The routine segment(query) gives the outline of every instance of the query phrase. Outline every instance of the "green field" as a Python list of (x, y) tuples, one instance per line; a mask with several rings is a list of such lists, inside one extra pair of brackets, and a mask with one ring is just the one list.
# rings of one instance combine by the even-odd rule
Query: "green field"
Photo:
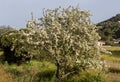
[(105, 54), (102, 56), (102, 60), (103, 58), (105, 60), (109, 70), (109, 73), (107, 75), (108, 81), (111, 82), (120, 82), (120, 47), (114, 47), (116, 46), (112, 47), (103, 47), (106, 49), (112, 53), (113, 54)]
[(41, 62), (34, 60), (33, 60), (29, 63), (25, 63), (19, 66), (15, 65), (17, 64), (8, 65), (7, 63), (3, 64), (0, 64), (0, 82), (54, 82), (54, 76), (56, 68), (57, 67), (53, 64), (49, 62)]
[[(0, 82), (54, 82), (56, 66), (52, 63), (45, 61), (41, 62), (36, 60), (32, 60), (31, 62), (27, 63), (23, 63), (22, 65), (18, 66), (15, 64), (10, 65), (6, 62), (4, 63), (0, 63)], [(94, 80), (96, 80), (95, 82), (120, 82), (120, 47), (103, 47), (112, 52), (112, 54), (104, 54), (102, 57), (103, 61), (104, 59), (108, 68), (107, 74), (106, 72), (104, 75), (104, 76), (107, 81), (101, 80), (103, 78), (101, 77), (96, 77), (97, 72), (95, 71), (89, 71), (81, 73), (81, 75), (75, 76), (72, 78), (70, 79), (76, 79), (76, 81), (68, 81), (71, 82), (94, 82)], [(2, 55), (3, 53), (1, 50), (0, 54)], [(99, 79), (100, 81), (98, 81)], [(79, 81), (80, 80), (82, 81)]]

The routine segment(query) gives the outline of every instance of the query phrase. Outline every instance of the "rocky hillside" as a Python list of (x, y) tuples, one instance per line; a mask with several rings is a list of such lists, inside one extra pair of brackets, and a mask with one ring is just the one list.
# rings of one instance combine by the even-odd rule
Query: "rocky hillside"
[(99, 33), (101, 37), (101, 41), (102, 40), (106, 42), (106, 44), (113, 45), (116, 40), (120, 38), (120, 14), (116, 14), (118, 15), (111, 17), (111, 18), (101, 22), (97, 24), (98, 28), (98, 33)]

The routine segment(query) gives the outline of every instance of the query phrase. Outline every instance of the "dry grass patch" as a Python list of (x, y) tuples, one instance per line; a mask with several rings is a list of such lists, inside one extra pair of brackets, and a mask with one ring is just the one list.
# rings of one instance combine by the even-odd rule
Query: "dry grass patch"
[(2, 67), (1, 65), (0, 67), (0, 82), (13, 82), (12, 75), (11, 74), (6, 72)]
[(107, 78), (106, 78), (108, 82), (120, 82), (120, 47), (117, 47), (113, 46), (111, 47), (103, 47), (106, 49), (112, 52), (112, 54), (111, 55), (107, 54), (103, 55), (102, 58), (102, 59), (106, 61), (106, 65), (108, 66), (109, 72), (107, 74)]
[(108, 67), (110, 72), (116, 73), (120, 73), (120, 63), (110, 61), (106, 61), (106, 63)]
[(120, 63), (119, 62), (107, 61), (106, 60), (107, 67), (108, 65), (109, 73), (107, 73), (107, 78), (106, 78), (108, 82), (120, 82)]
[(108, 73), (107, 76), (107, 78), (106, 78), (108, 82), (120, 82), (120, 73)]
[(120, 47), (118, 46), (103, 46), (103, 48), (107, 49), (105, 50), (116, 51), (120, 51)]

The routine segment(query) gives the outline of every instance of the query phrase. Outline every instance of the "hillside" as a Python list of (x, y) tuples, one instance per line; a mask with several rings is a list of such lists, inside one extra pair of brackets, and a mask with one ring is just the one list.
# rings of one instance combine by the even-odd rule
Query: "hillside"
[(120, 37), (120, 14), (116, 14), (118, 15), (111, 17), (111, 18), (101, 22), (96, 25), (100, 28), (98, 28), (98, 33), (99, 33), (101, 37), (101, 41), (102, 40), (106, 42), (106, 44), (113, 45), (115, 41), (117, 41)]
[(120, 21), (120, 14), (116, 14), (116, 15), (106, 20), (101, 22), (102, 24), (102, 22), (106, 22), (111, 21), (112, 22), (116, 22)]

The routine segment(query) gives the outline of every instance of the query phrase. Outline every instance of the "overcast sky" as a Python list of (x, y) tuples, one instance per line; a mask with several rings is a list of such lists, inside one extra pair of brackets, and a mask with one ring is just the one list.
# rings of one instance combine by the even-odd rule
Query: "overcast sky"
[(93, 16), (92, 16), (91, 20), (95, 23), (102, 21), (111, 17), (119, 13), (120, 13), (120, 0), (0, 0), (0, 25), (9, 25), (13, 27), (20, 28), (25, 27), (26, 23), (27, 20), (31, 19), (31, 17), (30, 13), (32, 12), (34, 13), (34, 17), (36, 18), (40, 18), (42, 15), (42, 9), (44, 8), (49, 9), (47, 8), (51, 9), (52, 7), (52, 9), (60, 6), (63, 7), (68, 7), (69, 5), (76, 6), (79, 4), (79, 5), (82, 10), (86, 10), (90, 11), (90, 14), (91, 12)]

